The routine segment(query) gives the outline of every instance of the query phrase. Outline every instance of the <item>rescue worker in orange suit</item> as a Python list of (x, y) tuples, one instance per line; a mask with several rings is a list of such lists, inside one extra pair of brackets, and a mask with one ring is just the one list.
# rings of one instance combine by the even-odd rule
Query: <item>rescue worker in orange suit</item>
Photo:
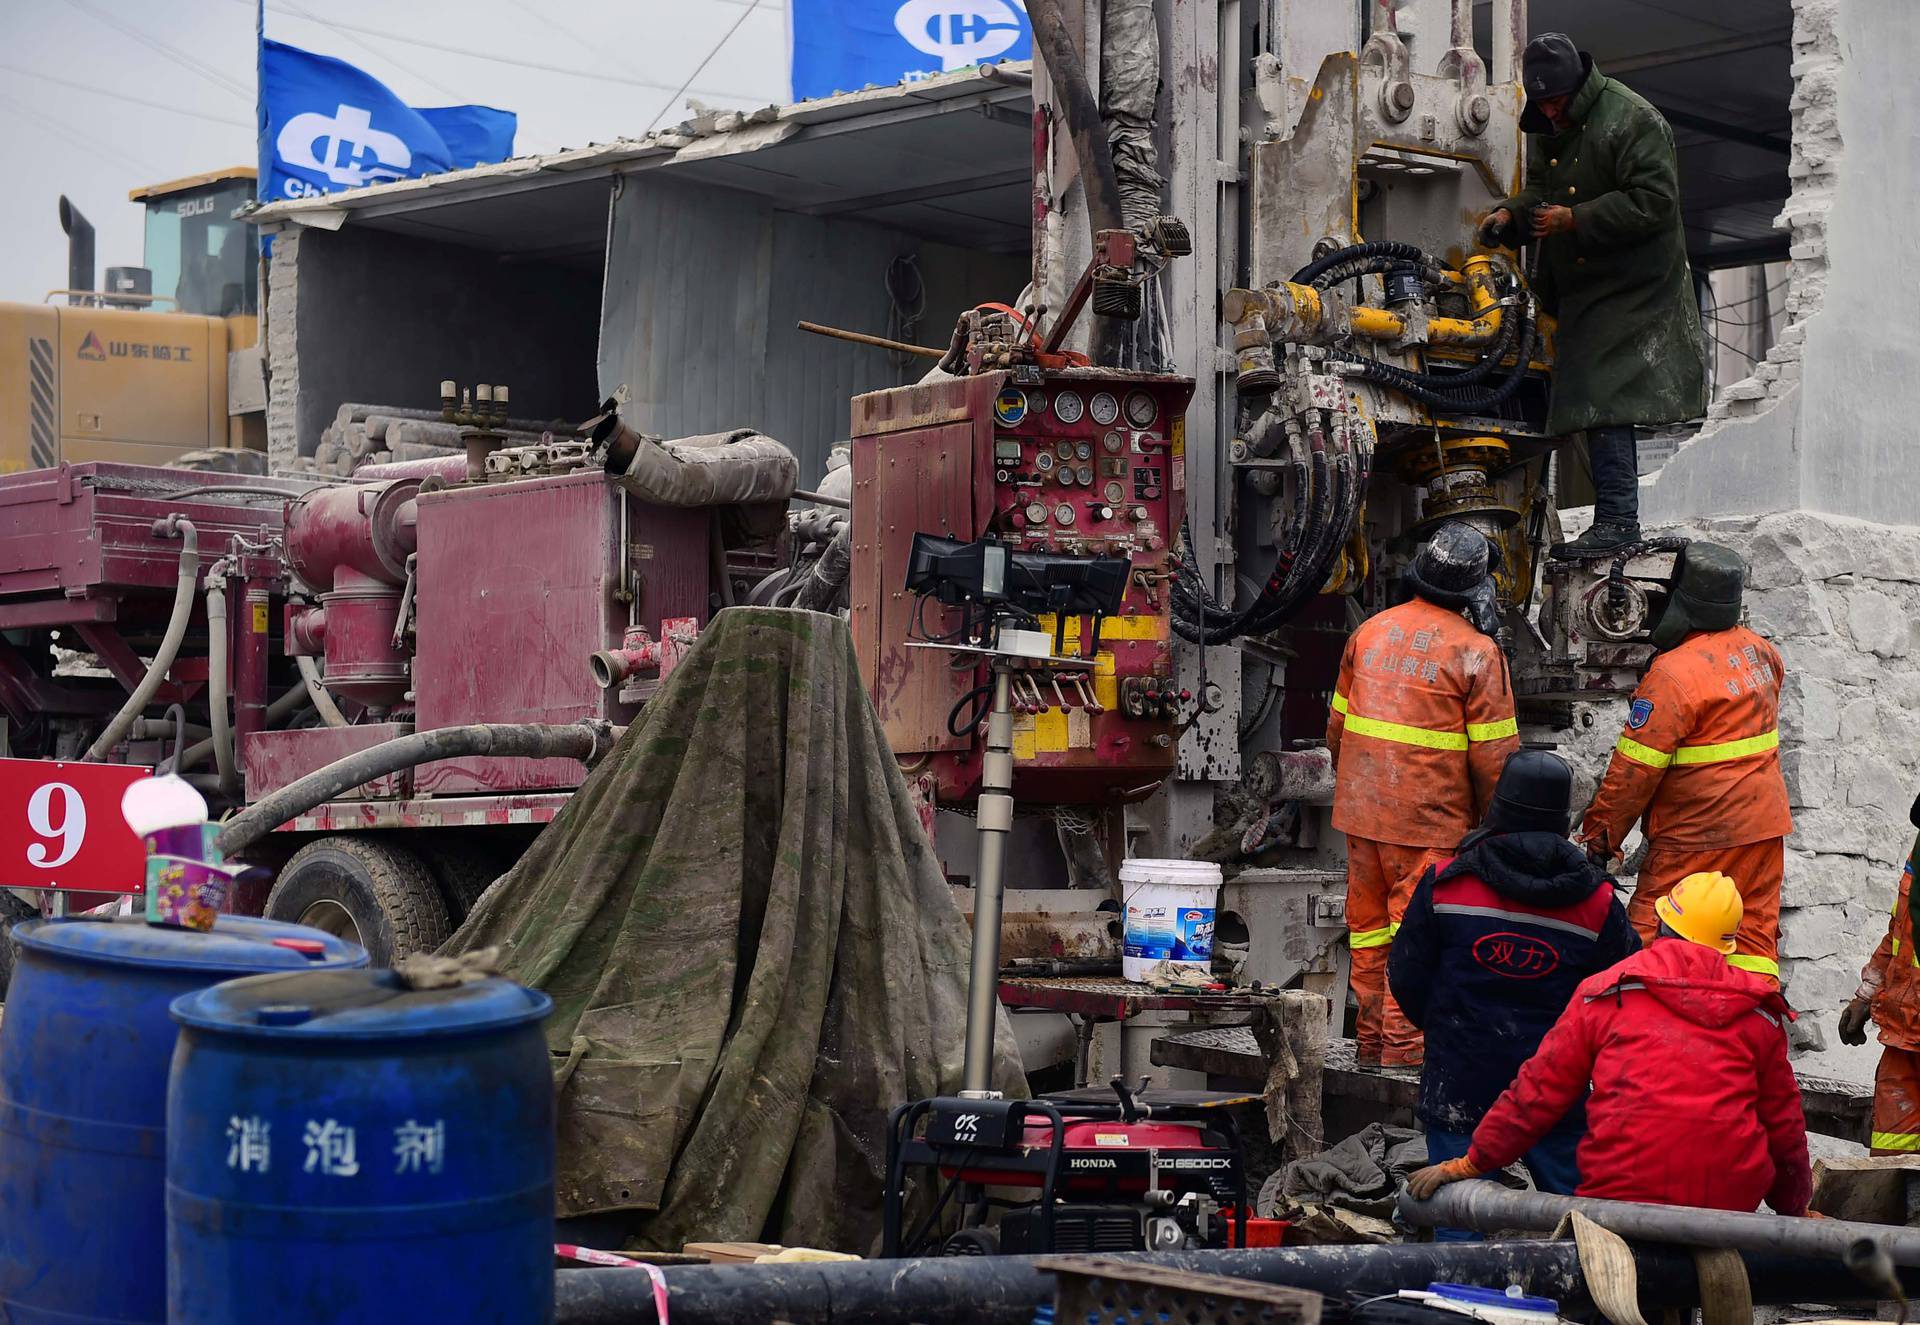
[(1743, 911), (1735, 882), (1715, 873), (1686, 877), (1656, 904), (1656, 942), (1578, 985), (1571, 1003), (1475, 1129), (1466, 1155), (1418, 1170), (1410, 1177), (1408, 1192), (1425, 1200), (1447, 1183), (1498, 1172), (1538, 1144), (1585, 1096), (1587, 1132), (1578, 1149), (1579, 1197), (1752, 1212), (1763, 1199), (1778, 1215), (1804, 1215), (1813, 1187), (1800, 1089), (1788, 1060), (1786, 1026), (1794, 1016), (1773, 983), (1728, 965)]
[(1451, 521), (1437, 529), (1405, 574), (1415, 597), (1368, 619), (1347, 641), (1333, 697), (1327, 739), (1336, 771), (1332, 825), (1346, 835), (1348, 851), (1347, 919), (1351, 951), (1351, 982), (1357, 1003), (1356, 1040), (1361, 1063), (1413, 1067), (1424, 1059), (1421, 1033), (1404, 1017), (1386, 985), (1390, 944), (1419, 880), (1429, 867), (1449, 858), (1485, 814), (1506, 758), (1518, 748), (1514, 697), (1505, 657), (1490, 635), (1493, 547), (1483, 535), (1467, 524)]
[(1735, 552), (1697, 540), (1681, 551), (1668, 604), (1651, 634), (1658, 652), (1631, 701), (1625, 724), (1603, 781), (1583, 820), (1580, 838), (1595, 859), (1613, 859), (1634, 822), (1642, 820), (1648, 848), (1628, 915), (1645, 940), (1656, 928), (1655, 905), (1682, 877), (1716, 871), (1734, 879), (1742, 893), (1743, 919), (1731, 965), (1778, 982), (1777, 947), (1785, 838), (1793, 825), (1779, 760), (1777, 720), (1784, 671), (1780, 655), (1767, 640), (1739, 624), (1746, 566)]
[[(1910, 895), (1916, 861), (1920, 861), (1920, 840), (1917, 836), (1900, 878), (1888, 929), (1861, 975), (1860, 988), (1840, 1018), (1839, 1035), (1844, 1044), (1863, 1045), (1869, 1019), (1878, 1024), (1883, 1051), (1876, 1073), (1870, 1144), (1875, 1155), (1920, 1153), (1920, 949), (1916, 949)], [(1920, 799), (1915, 802), (1909, 818), (1920, 829)]]

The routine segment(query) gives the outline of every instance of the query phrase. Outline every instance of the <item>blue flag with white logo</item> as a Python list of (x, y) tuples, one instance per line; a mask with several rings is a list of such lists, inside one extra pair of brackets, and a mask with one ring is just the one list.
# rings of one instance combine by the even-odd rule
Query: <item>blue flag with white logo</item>
[(352, 187), (426, 175), (511, 156), (516, 119), (512, 113), (474, 105), (423, 110), (408, 107), (379, 81), (347, 62), (262, 39), (260, 68), (264, 155), (261, 197), (268, 201), (320, 195)]
[(1023, 0), (791, 0), (791, 86), (794, 101), (877, 85), (891, 85), (991, 61), (1031, 59), (1032, 35)]

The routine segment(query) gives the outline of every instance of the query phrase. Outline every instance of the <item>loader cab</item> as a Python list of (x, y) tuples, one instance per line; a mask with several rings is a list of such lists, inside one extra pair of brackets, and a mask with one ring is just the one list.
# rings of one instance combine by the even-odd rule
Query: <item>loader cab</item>
[[(130, 199), (145, 206), (144, 263), (152, 288), (134, 293), (151, 295), (151, 305), (161, 311), (226, 318), (255, 317), (258, 309), (258, 256), (252, 228), (233, 215), (255, 195), (257, 172), (253, 167), (235, 167), (131, 191)], [(105, 296), (110, 300), (116, 292), (111, 268)]]

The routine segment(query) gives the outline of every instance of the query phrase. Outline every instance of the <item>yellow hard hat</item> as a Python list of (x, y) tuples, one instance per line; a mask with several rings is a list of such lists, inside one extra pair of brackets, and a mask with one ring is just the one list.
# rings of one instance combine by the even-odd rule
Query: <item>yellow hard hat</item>
[(1735, 935), (1743, 916), (1743, 903), (1735, 882), (1720, 872), (1700, 872), (1685, 877), (1665, 896), (1657, 900), (1654, 908), (1659, 920), (1685, 939), (1731, 955), (1735, 949)]

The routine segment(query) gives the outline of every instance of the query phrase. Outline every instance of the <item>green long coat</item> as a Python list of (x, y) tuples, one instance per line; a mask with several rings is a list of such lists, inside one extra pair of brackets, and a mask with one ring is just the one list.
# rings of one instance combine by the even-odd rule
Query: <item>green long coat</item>
[(1521, 123), (1529, 132), (1525, 189), (1504, 203), (1523, 232), (1528, 209), (1542, 202), (1572, 207), (1577, 229), (1539, 241), (1537, 291), (1544, 309), (1558, 317), (1555, 369), (1548, 432), (1558, 435), (1609, 425), (1674, 423), (1701, 416), (1707, 405), (1704, 353), (1697, 305), (1685, 248), (1673, 138), (1669, 125), (1647, 101), (1617, 81), (1602, 75), (1588, 57), (1588, 76), (1569, 107), (1571, 122), (1563, 132), (1532, 129), (1545, 118), (1533, 110)]

